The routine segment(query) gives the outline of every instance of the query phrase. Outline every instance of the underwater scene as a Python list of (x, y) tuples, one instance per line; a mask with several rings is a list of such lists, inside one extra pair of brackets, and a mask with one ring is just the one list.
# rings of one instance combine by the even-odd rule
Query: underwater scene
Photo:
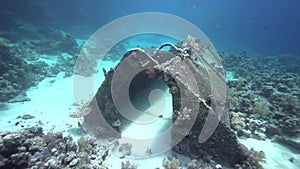
[(294, 0), (286, 1), (278, 0), (250, 1), (228, 0), (224, 1), (212, 0), (113, 0), (109, 1), (99, 0), (0, 0), (0, 169), (132, 169), (300, 169), (300, 1)]

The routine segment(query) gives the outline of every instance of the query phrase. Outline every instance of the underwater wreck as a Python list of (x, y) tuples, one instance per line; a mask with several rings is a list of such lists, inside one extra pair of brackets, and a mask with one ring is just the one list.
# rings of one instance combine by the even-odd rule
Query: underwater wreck
[[(231, 129), (229, 125), (229, 117), (226, 111), (226, 93), (225, 72), (218, 54), (210, 44), (202, 44), (200, 40), (194, 38), (189, 36), (187, 41), (181, 43), (176, 45), (170, 44), (164, 44), (158, 49), (148, 49), (144, 50), (139, 48), (128, 51), (123, 57), (119, 64), (115, 68), (108, 71), (104, 70), (105, 80), (99, 88), (96, 94), (87, 106), (83, 107), (78, 116), (84, 119), (81, 124), (86, 132), (98, 138), (122, 138), (121, 129), (123, 125), (127, 125), (137, 119), (144, 112), (134, 107), (134, 100), (138, 100), (138, 103), (145, 102), (149, 105), (149, 96), (154, 86), (159, 86), (161, 82), (165, 83), (167, 87), (159, 87), (160, 90), (169, 90), (172, 96), (172, 125), (155, 138), (154, 142), (162, 141), (161, 137), (170, 136), (169, 148), (178, 153), (194, 158), (200, 158), (208, 160), (216, 160), (223, 164), (231, 166), (239, 165), (247, 160), (245, 147), (239, 143), (235, 134)], [(154, 146), (150, 149), (152, 154), (158, 154), (163, 152), (162, 147), (156, 147)], [(151, 116), (163, 118), (162, 114), (153, 111)], [(155, 97), (150, 96), (150, 102), (155, 102)], [(170, 50), (162, 50), (168, 46)]]

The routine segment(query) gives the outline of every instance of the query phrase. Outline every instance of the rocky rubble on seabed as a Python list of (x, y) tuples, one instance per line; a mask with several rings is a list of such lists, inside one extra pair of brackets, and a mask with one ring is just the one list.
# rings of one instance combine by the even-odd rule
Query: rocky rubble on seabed
[(254, 138), (263, 140), (268, 138), (275, 141), (288, 145), (300, 151), (300, 87), (300, 60), (299, 56), (288, 54), (276, 56), (256, 56), (245, 52), (237, 54), (232, 54), (222, 53), (220, 54), (223, 59), (226, 70), (234, 72), (236, 80), (230, 81), (227, 83), (228, 87), (228, 95), (229, 109), (231, 113), (231, 125), (232, 127), (240, 138)]
[(13, 168), (18, 169), (29, 168), (33, 169), (46, 168), (56, 169), (69, 168), (105, 168), (102, 164), (108, 154), (108, 149), (106, 146), (98, 144), (95, 139), (89, 138), (90, 139), (80, 138), (76, 144), (70, 136), (63, 136), (62, 133), (50, 133), (44, 134), (42, 128), (34, 127), (23, 130), (14, 132), (4, 131), (0, 131), (0, 168), (5, 169), (11, 169)]
[[(34, 127), (12, 132), (8, 131), (0, 131), (0, 169), (22, 169), (26, 168), (35, 169), (45, 168), (46, 169), (68, 169), (72, 168), (91, 169), (106, 169), (108, 168), (104, 161), (110, 156), (109, 154), (116, 149), (122, 154), (121, 150), (122, 144), (118, 145), (118, 141), (114, 140), (117, 144), (112, 144), (112, 147), (100, 144), (93, 138), (79, 138), (76, 144), (71, 136), (63, 136), (62, 133), (50, 133), (44, 134), (42, 127)], [(221, 167), (221, 165), (213, 161), (207, 163), (200, 159), (195, 159), (187, 163), (183, 163), (178, 160), (174, 154), (174, 157), (168, 157), (168, 159), (163, 159), (161, 166), (165, 169), (196, 169), (200, 168), (207, 169), (213, 169), (217, 167)], [(136, 169), (139, 167), (134, 163), (127, 160), (121, 162), (121, 169)], [(121, 159), (125, 157), (120, 157)]]

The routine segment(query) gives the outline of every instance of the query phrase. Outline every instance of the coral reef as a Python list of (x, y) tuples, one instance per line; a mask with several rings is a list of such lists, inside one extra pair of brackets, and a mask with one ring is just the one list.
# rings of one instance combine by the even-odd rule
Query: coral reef
[(81, 138), (77, 146), (70, 136), (63, 136), (62, 133), (51, 133), (43, 134), (42, 128), (31, 128), (23, 130), (14, 132), (0, 131), (0, 168), (14, 168), (18, 169), (25, 168), (103, 168), (102, 164), (108, 154), (108, 149), (104, 146), (99, 144), (93, 139), (89, 139)]
[(134, 164), (132, 164), (128, 161), (124, 162), (126, 163), (122, 162), (121, 165), (121, 169), (137, 169), (137, 166)]
[(132, 153), (131, 152), (132, 145), (128, 143), (123, 143), (125, 144), (121, 144), (119, 147), (119, 150), (118, 150), (121, 154), (120, 158), (125, 158), (123, 157), (128, 156)]
[(246, 118), (242, 117), (241, 113), (236, 113), (238, 114), (233, 114), (233, 117), (231, 119), (231, 125), (234, 130), (238, 131), (244, 128), (246, 124), (245, 119)]
[(216, 162), (212, 160), (209, 162), (205, 162), (201, 159), (194, 159), (187, 163), (185, 162), (187, 161), (183, 162), (181, 161), (175, 157), (167, 157), (169, 158), (164, 158), (162, 163), (162, 167), (165, 169), (222, 169), (222, 167), (221, 165), (216, 163)]
[[(53, 77), (61, 72), (65, 72), (65, 77), (72, 75), (75, 63), (76, 55), (78, 52), (78, 46), (74, 39), (69, 35), (62, 35), (61, 31), (56, 30), (59, 34), (56, 40), (51, 33), (50, 37), (36, 37), (41, 39), (35, 40), (27, 39), (23, 42), (19, 41), (15, 42), (9, 41), (8, 39), (0, 38), (0, 90), (2, 94), (0, 97), (0, 101), (6, 101), (15, 102), (28, 101), (31, 99), (26, 96), (25, 90), (38, 84), (42, 80), (47, 77)], [(56, 63), (52, 65), (43, 61), (43, 54), (53, 54), (58, 55)], [(43, 36), (44, 36), (44, 32), (40, 32)], [(63, 54), (63, 52), (70, 53), (68, 54)], [(39, 51), (41, 50), (48, 50), (46, 51)], [(33, 34), (39, 34), (34, 32)], [(54, 29), (50, 27), (49, 29)], [(51, 44), (55, 43), (55, 45)]]
[(180, 165), (180, 161), (178, 159), (174, 158), (170, 160), (168, 159), (164, 159), (162, 165), (164, 169), (179, 169)]
[(204, 169), (214, 169), (211, 165), (211, 164), (206, 163), (201, 160), (192, 160), (191, 162), (187, 164), (186, 168), (189, 169), (201, 169), (199, 168)]
[(79, 138), (77, 142), (78, 146), (78, 150), (81, 151), (83, 151), (89, 153), (93, 150), (93, 147), (91, 143), (89, 142), (91, 141), (82, 137), (80, 139)]
[(265, 156), (264, 152), (260, 151), (260, 152), (253, 150), (255, 149), (250, 149), (249, 155), (247, 160), (251, 165), (256, 167), (258, 169), (263, 169), (263, 166), (259, 163), (264, 163), (265, 161)]
[[(300, 90), (299, 85), (300, 72), (296, 65), (300, 65), (300, 61), (299, 57), (290, 54), (275, 56), (257, 56), (244, 52), (237, 54), (229, 54), (220, 52), (220, 54), (224, 61), (224, 65), (226, 69), (234, 72), (235, 76), (239, 77), (239, 81), (230, 81), (227, 83), (229, 88), (229, 110), (232, 116), (231, 124), (239, 137), (251, 137), (259, 139), (264, 139), (267, 137), (276, 141), (293, 146), (294, 148), (299, 149), (294, 140), (300, 139), (300, 132), (299, 123), (300, 125), (299, 114), (300, 110), (299, 103)], [(239, 125), (240, 117), (244, 118), (244, 125)]]
[(283, 102), (284, 106), (284, 110), (290, 112), (290, 113), (294, 113), (295, 115), (300, 116), (300, 112), (298, 111), (296, 111), (300, 109), (299, 105), (300, 107), (299, 102), (299, 98), (296, 96), (290, 95), (292, 94), (288, 94), (285, 96), (285, 100)]
[[(39, 2), (26, 2), (28, 3), (18, 2), (18, 5), (13, 5), (8, 8), (10, 9), (1, 8), (0, 17), (3, 24), (0, 29), (0, 92), (1, 92), (0, 101), (20, 102), (31, 100), (26, 95), (25, 90), (38, 84), (42, 80), (47, 77), (54, 77), (61, 72), (65, 72), (66, 77), (72, 75), (77, 55), (79, 51), (79, 47), (74, 37), (69, 34), (64, 32), (56, 27), (52, 22), (50, 18), (45, 12), (44, 4)], [(11, 3), (5, 0), (0, 2), (4, 6), (9, 7), (5, 4)], [(45, 59), (49, 61), (49, 64)]]
[(36, 66), (32, 67), (24, 62), (18, 55), (15, 50), (15, 48), (10, 45), (8, 41), (2, 38), (0, 38), (0, 93), (1, 91), (0, 101), (7, 101), (17, 96), (24, 98), (24, 100), (27, 100), (26, 96), (27, 95), (21, 92), (32, 85), (33, 85), (34, 81), (34, 76), (32, 76), (32, 74), (26, 72), (31, 72), (29, 71), (35, 68), (35, 67)]
[(258, 114), (264, 116), (268, 114), (270, 110), (269, 109), (269, 104), (267, 100), (268, 99), (260, 98), (256, 98), (254, 101), (254, 105), (253, 112)]

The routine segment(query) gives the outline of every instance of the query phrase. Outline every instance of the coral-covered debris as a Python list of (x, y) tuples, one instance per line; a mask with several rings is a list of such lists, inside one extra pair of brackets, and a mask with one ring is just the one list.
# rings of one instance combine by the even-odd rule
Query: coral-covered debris
[[(144, 56), (150, 58), (149, 62), (143, 62), (140, 57), (136, 57), (136, 60), (125, 64), (133, 67), (145, 65), (152, 62), (160, 63), (154, 68), (158, 70), (151, 69), (144, 72), (149, 79), (155, 78), (166, 83), (170, 89), (173, 99), (173, 120), (175, 128), (173, 130), (173, 139), (175, 140), (179, 133), (177, 129), (181, 129), (182, 125), (195, 115), (196, 121), (188, 135), (184, 130), (182, 134), (187, 136), (175, 146), (173, 150), (180, 153), (197, 158), (208, 160), (212, 157), (221, 163), (232, 166), (241, 162), (247, 158), (242, 155), (235, 133), (231, 130), (226, 119), (226, 112), (223, 116), (217, 113), (223, 113), (215, 110), (221, 110), (225, 104), (222, 100), (222, 92), (226, 92), (226, 86), (222, 87), (221, 82), (225, 84), (225, 80), (221, 76), (224, 72), (217, 54), (211, 51), (209, 47), (205, 47), (200, 41), (190, 36), (187, 41), (177, 46), (170, 44), (165, 44), (172, 47), (170, 51), (154, 51), (154, 53), (146, 54), (144, 50), (138, 49), (130, 51), (124, 55), (121, 61), (125, 59), (130, 55)], [(119, 128), (111, 126), (116, 120), (121, 120), (121, 128), (123, 124), (122, 118), (114, 104), (111, 92), (111, 82), (116, 69), (118, 69), (119, 64), (115, 69), (105, 72), (105, 79), (94, 98), (89, 105), (90, 112), (83, 115), (84, 121), (82, 125), (87, 132), (101, 138), (106, 137), (119, 137), (117, 132)], [(201, 130), (204, 126), (206, 118), (211, 115), (216, 119), (225, 118), (216, 127), (216, 129), (208, 140), (203, 143), (199, 143), (199, 137)], [(200, 94), (196, 94), (196, 91), (191, 84), (188, 73), (184, 71), (180, 72), (181, 68), (180, 63), (184, 62), (193, 70), (199, 85), (198, 88)], [(195, 111), (185, 108), (180, 107), (182, 102), (187, 102), (193, 106), (200, 102), (200, 108)], [(177, 73), (177, 81), (169, 74), (165, 70), (172, 70)], [(211, 74), (216, 81), (214, 84), (207, 80)], [(125, 78), (129, 76), (126, 71), (119, 71), (120, 74)], [(203, 55), (199, 56), (196, 52), (202, 52), (203, 49)], [(187, 100), (184, 100), (183, 94), (187, 96)], [(216, 88), (218, 92), (211, 94)], [(107, 131), (113, 127), (115, 131)], [(144, 81), (140, 81), (146, 85), (149, 85)], [(162, 56), (163, 59), (159, 60), (159, 56)], [(214, 110), (213, 113), (207, 110)], [(206, 69), (210, 70), (208, 73)], [(181, 87), (179, 91), (179, 84)]]

